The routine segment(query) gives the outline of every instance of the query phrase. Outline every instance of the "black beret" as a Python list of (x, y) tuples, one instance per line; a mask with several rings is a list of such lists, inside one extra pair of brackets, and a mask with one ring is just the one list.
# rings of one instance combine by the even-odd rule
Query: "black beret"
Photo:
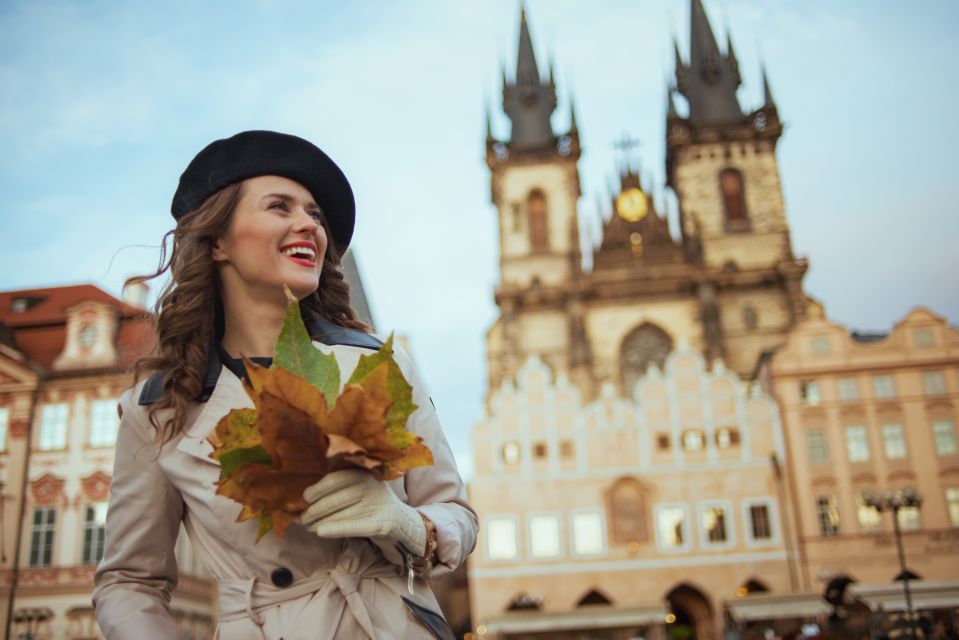
[(275, 175), (292, 179), (307, 188), (323, 211), (332, 232), (334, 244), (341, 252), (346, 250), (351, 240), (355, 221), (355, 205), (353, 193), (347, 178), (336, 164), (319, 147), (297, 136), (264, 130), (240, 132), (231, 137), (214, 141), (198, 153), (182, 174), (171, 204), (171, 213), (176, 220), (197, 209), (206, 199), (225, 186), (256, 176)]

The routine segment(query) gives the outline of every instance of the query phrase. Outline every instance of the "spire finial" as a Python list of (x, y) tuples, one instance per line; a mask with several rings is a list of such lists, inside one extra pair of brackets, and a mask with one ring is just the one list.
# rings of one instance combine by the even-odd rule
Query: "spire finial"
[(768, 108), (775, 108), (775, 104), (769, 82), (765, 62), (762, 62), (761, 70), (762, 74), (764, 95), (764, 106)]

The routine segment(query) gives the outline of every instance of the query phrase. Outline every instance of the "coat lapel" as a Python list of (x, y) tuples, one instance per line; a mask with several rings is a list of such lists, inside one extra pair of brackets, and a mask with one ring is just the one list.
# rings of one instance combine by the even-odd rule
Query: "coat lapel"
[(194, 421), (189, 425), (177, 446), (177, 450), (195, 457), (207, 463), (219, 466), (219, 462), (209, 457), (214, 448), (207, 439), (221, 418), (234, 408), (253, 407), (253, 402), (243, 388), (243, 384), (227, 367), (223, 367), (212, 394)]

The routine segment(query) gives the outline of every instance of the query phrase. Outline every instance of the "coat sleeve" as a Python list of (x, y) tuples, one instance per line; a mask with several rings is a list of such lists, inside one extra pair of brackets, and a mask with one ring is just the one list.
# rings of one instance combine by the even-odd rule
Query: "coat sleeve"
[(411, 360), (400, 347), (395, 347), (395, 359), (413, 387), (413, 401), (418, 407), (408, 420), (407, 429), (422, 438), (432, 451), (435, 465), (411, 469), (405, 476), (405, 488), (408, 503), (427, 517), (435, 524), (437, 532), (437, 563), (430, 574), (433, 579), (451, 572), (462, 564), (475, 547), (478, 530), (477, 514), (468, 503), (465, 488), (429, 393)]
[(93, 601), (97, 621), (107, 640), (122, 640), (144, 638), (177, 639), (176, 629), (169, 607), (171, 593), (177, 583), (177, 566), (174, 550), (183, 514), (183, 501), (178, 491), (170, 484), (159, 464), (158, 446), (144, 409), (136, 404), (135, 388), (125, 392), (120, 400), (121, 415), (107, 517), (104, 555), (95, 573)]

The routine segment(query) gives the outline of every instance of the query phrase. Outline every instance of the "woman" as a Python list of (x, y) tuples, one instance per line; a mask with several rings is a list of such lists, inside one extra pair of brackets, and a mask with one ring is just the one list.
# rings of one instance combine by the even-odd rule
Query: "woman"
[(177, 638), (168, 603), (178, 577), (174, 549), (181, 522), (218, 588), (218, 638), (452, 638), (426, 581), (459, 567), (475, 544), (477, 524), (431, 401), (408, 357), (398, 350), (393, 355), (412, 386), (417, 410), (410, 416), (406, 429), (422, 437), (434, 454), (435, 465), (413, 469), (402, 479), (383, 484), (361, 470), (332, 472), (303, 493), (310, 506), (281, 540), (270, 532), (256, 544), (256, 520), (236, 522), (240, 505), (214, 493), (220, 470), (207, 437), (230, 409), (253, 405), (242, 387), (242, 354), (268, 364), (286, 310), (285, 283), (300, 300), (301, 313), (318, 349), (335, 355), (345, 381), (361, 355), (382, 346), (355, 317), (338, 263), (351, 238), (354, 224), (354, 197), (344, 174), (320, 149), (298, 137), (267, 131), (248, 131), (210, 144), (195, 157), (181, 177), (172, 205), (176, 226), (169, 260), (164, 255), (155, 277), (169, 269), (173, 277), (156, 304), (157, 354), (139, 361), (136, 372), (153, 374), (120, 397), (121, 421), (106, 529), (106, 550), (95, 576), (94, 604), (99, 625), (108, 639)]

